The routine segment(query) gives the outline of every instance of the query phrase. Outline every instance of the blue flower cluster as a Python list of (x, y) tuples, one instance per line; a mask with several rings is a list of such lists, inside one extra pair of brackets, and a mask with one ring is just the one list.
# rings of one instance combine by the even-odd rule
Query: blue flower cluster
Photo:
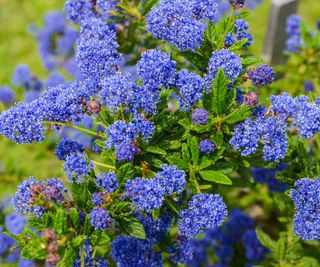
[(113, 172), (109, 172), (107, 173), (101, 173), (96, 177), (95, 182), (97, 186), (103, 188), (105, 193), (112, 193), (118, 188), (119, 184), (117, 180), (116, 174)]
[(203, 19), (207, 18), (213, 21), (217, 18), (217, 5), (215, 1), (194, 0), (190, 1), (186, 0), (175, 0), (171, 1), (165, 0), (161, 0), (160, 5), (152, 8), (147, 17), (147, 31), (152, 33), (153, 37), (162, 39), (174, 45), (182, 51), (189, 50), (193, 51), (200, 47), (203, 41), (203, 35), (205, 27)]
[(181, 193), (186, 185), (185, 173), (177, 168), (177, 167), (164, 164), (161, 166), (163, 171), (158, 172), (154, 178), (144, 179), (138, 178), (132, 179), (127, 181), (126, 186), (126, 196), (131, 198), (133, 203), (140, 209), (145, 211), (150, 212), (154, 209), (160, 208), (163, 202), (166, 195), (172, 195), (175, 193)]
[(287, 18), (287, 22), (286, 29), (287, 33), (289, 36), (286, 43), (286, 50), (290, 52), (295, 53), (299, 51), (303, 44), (302, 43), (301, 35), (300, 30), (300, 16), (297, 14), (293, 14)]
[(0, 102), (1, 102), (7, 105), (11, 104), (14, 101), (15, 97), (15, 93), (11, 90), (12, 89), (6, 86), (0, 86)]
[(56, 155), (59, 160), (66, 160), (67, 156), (73, 153), (80, 152), (84, 152), (84, 148), (83, 145), (79, 144), (78, 142), (63, 138), (63, 139), (60, 140), (56, 147), (55, 152)]
[(253, 41), (253, 37), (250, 32), (248, 24), (242, 19), (237, 19), (235, 23), (235, 32), (233, 33), (228, 33), (226, 36), (225, 42), (225, 46), (229, 47), (236, 43), (236, 41), (247, 39), (247, 41), (243, 46), (243, 48), (247, 47), (251, 45)]
[(195, 126), (201, 125), (206, 125), (208, 122), (208, 118), (209, 114), (207, 110), (201, 108), (197, 108), (192, 112), (191, 117), (192, 121), (193, 120)]
[(85, 153), (77, 152), (76, 153), (72, 153), (67, 156), (64, 165), (64, 170), (66, 173), (69, 181), (71, 182), (75, 182), (79, 183), (84, 181), (86, 180), (86, 176), (90, 174), (90, 173), (93, 169), (93, 163), (90, 161)]
[(202, 232), (207, 229), (214, 229), (222, 224), (225, 219), (227, 215), (227, 210), (222, 198), (218, 195), (200, 193), (196, 195), (194, 195), (188, 204), (188, 209), (182, 210), (179, 215), (180, 220), (178, 223), (178, 233), (189, 238), (193, 238), (197, 236)]
[[(59, 12), (50, 12), (45, 15), (44, 23), (44, 27), (36, 32), (36, 36), (38, 41), (38, 47), (40, 55), (44, 65), (47, 70), (51, 71), (59, 67), (64, 67), (68, 72), (68, 68), (64, 65), (73, 64), (73, 53), (76, 41), (78, 37), (78, 33), (74, 28), (68, 27), (64, 17), (63, 13)], [(70, 72), (71, 76), (75, 74), (74, 72)]]
[(261, 65), (263, 66), (259, 66), (255, 69), (251, 69), (248, 71), (248, 75), (249, 77), (252, 81), (255, 86), (263, 86), (269, 84), (270, 84), (273, 82), (275, 73), (274, 72), (272, 68), (267, 66), (268, 65)]
[(254, 167), (250, 170), (252, 170), (252, 174), (255, 181), (261, 184), (267, 184), (270, 191), (281, 192), (283, 192), (287, 190), (287, 185), (285, 184), (280, 180), (275, 178), (277, 172), (282, 171), (286, 169), (286, 165), (283, 163), (278, 166), (278, 167), (273, 169), (269, 169), (258, 167)]
[(225, 73), (226, 77), (232, 81), (233, 81), (238, 78), (242, 69), (242, 65), (241, 61), (240, 56), (234, 54), (234, 53), (227, 49), (220, 49), (222, 50), (217, 50), (212, 53), (212, 57), (210, 59), (208, 67), (208, 74), (206, 75), (206, 79), (207, 79), (209, 84), (211, 84), (214, 80), (216, 76), (219, 69), (222, 69)]
[(94, 207), (94, 208), (90, 213), (89, 215), (91, 219), (90, 221), (92, 226), (97, 230), (102, 230), (110, 228), (111, 223), (112, 225), (112, 220), (108, 211), (102, 208), (98, 207)]
[(89, 82), (89, 86), (95, 87), (99, 85), (100, 80), (116, 72), (116, 65), (120, 56), (117, 50), (118, 45), (116, 41), (116, 34), (109, 26), (100, 19), (94, 18), (88, 18), (82, 21), (80, 35), (78, 42), (78, 45), (76, 53), (76, 61), (79, 66), (82, 76)]
[(304, 178), (305, 179), (298, 180), (295, 184), (296, 189), (291, 189), (291, 196), (294, 202), (295, 206), (296, 212), (294, 216), (294, 231), (296, 235), (305, 240), (316, 240), (320, 239), (320, 218), (319, 214), (320, 208), (320, 193), (319, 195), (320, 187), (320, 179), (316, 179)]
[(213, 141), (210, 139), (202, 139), (199, 144), (198, 148), (200, 152), (204, 153), (205, 155), (209, 155), (215, 150), (215, 146)]
[(15, 195), (11, 201), (13, 207), (16, 213), (20, 214), (25, 213), (30, 213), (39, 217), (42, 216), (47, 206), (39, 206), (37, 203), (39, 196), (42, 195), (46, 201), (52, 202), (56, 204), (64, 202), (64, 198), (63, 194), (65, 190), (63, 182), (57, 179), (50, 179), (44, 180), (37, 182), (34, 177), (30, 177), (29, 179), (22, 182), (18, 187), (18, 189)]
[(120, 162), (125, 161), (132, 161), (135, 154), (139, 153), (139, 150), (134, 143), (137, 142), (140, 136), (144, 141), (148, 141), (152, 137), (154, 130), (154, 124), (150, 121), (141, 116), (133, 118), (131, 122), (127, 123), (123, 120), (121, 121), (117, 121), (113, 124), (108, 127), (106, 131), (107, 136), (107, 140), (105, 144), (106, 148), (110, 148), (115, 147), (116, 151), (115, 153), (117, 157)]
[(111, 255), (118, 266), (130, 266), (143, 267), (147, 266), (154, 267), (159, 267), (163, 266), (162, 258), (160, 253), (153, 251), (152, 245), (149, 241), (135, 238), (131, 237), (118, 236), (111, 244)]

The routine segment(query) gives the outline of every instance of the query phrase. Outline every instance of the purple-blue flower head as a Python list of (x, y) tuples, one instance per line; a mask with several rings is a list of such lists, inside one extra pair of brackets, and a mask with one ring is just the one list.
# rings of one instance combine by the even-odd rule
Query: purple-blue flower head
[(11, 89), (11, 88), (4, 86), (0, 86), (0, 102), (2, 102), (7, 105), (11, 104), (14, 100), (15, 98), (15, 94)]

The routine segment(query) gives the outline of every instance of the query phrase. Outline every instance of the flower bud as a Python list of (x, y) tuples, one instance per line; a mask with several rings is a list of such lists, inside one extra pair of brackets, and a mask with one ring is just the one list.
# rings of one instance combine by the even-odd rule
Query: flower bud
[(257, 94), (253, 92), (250, 92), (244, 95), (244, 100), (247, 106), (251, 107), (257, 105), (258, 103), (258, 96)]
[(46, 263), (50, 264), (48, 265), (52, 265), (54, 266), (58, 264), (56, 263), (58, 263), (60, 259), (59, 255), (51, 253), (49, 253), (46, 258)]
[(56, 240), (56, 236), (55, 232), (51, 229), (47, 229), (43, 231), (42, 236), (44, 236), (47, 240), (49, 242), (55, 241)]
[(58, 247), (57, 242), (54, 241), (49, 243), (47, 248), (48, 252), (54, 254), (58, 252)]
[(88, 109), (89, 113), (95, 113), (95, 114), (99, 113), (101, 109), (101, 105), (99, 101), (97, 100), (93, 100), (89, 101), (88, 105)]

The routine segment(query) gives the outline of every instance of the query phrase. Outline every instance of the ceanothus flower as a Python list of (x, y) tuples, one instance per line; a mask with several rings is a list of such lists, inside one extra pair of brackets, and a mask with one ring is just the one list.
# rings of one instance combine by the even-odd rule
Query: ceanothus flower
[(54, 87), (62, 84), (65, 82), (65, 78), (59, 73), (55, 71), (51, 73), (48, 78), (45, 85), (46, 88), (50, 87)]
[(56, 147), (55, 152), (56, 155), (59, 160), (66, 160), (66, 157), (72, 153), (77, 152), (84, 152), (84, 148), (83, 145), (75, 141), (63, 138), (63, 139), (60, 140)]
[(115, 154), (119, 162), (125, 162), (125, 161), (129, 162), (133, 161), (135, 155), (139, 153), (140, 150), (134, 145), (131, 141), (125, 140), (115, 146)]
[(108, 24), (104, 23), (101, 19), (92, 18), (83, 19), (81, 26), (81, 30), (75, 57), (80, 69), (82, 76), (86, 79), (90, 79), (90, 82), (95, 86), (99, 84), (99, 80), (115, 73), (117, 61), (120, 55), (117, 51), (118, 45), (116, 41), (116, 35), (114, 31), (109, 28)]
[(286, 29), (287, 33), (289, 36), (286, 43), (286, 50), (290, 52), (295, 53), (299, 51), (303, 44), (301, 36), (300, 27), (300, 16), (297, 14), (293, 14), (287, 18), (287, 22)]
[(94, 208), (90, 213), (89, 215), (91, 220), (90, 220), (92, 227), (93, 227), (97, 230), (103, 230), (109, 228), (112, 223), (112, 220), (108, 211), (102, 208), (98, 207), (94, 207)]
[(248, 75), (249, 77), (252, 81), (255, 86), (262, 86), (273, 83), (274, 78), (274, 74), (275, 74), (272, 68), (267, 66), (268, 65), (261, 65), (254, 69), (250, 69), (248, 72)]
[(241, 8), (244, 6), (246, 0), (229, 0), (230, 4), (233, 5), (234, 5)]
[(92, 203), (93, 203), (99, 206), (103, 204), (104, 200), (103, 198), (103, 194), (100, 192), (96, 193), (98, 192), (94, 193), (93, 194), (91, 199)]
[(126, 190), (126, 196), (131, 198), (132, 203), (136, 205), (138, 209), (144, 210), (150, 213), (153, 209), (157, 209), (161, 207), (164, 200), (164, 190), (161, 184), (159, 179), (152, 178), (148, 179), (134, 178), (136, 179), (130, 179), (127, 181), (125, 186)]
[(249, 260), (254, 262), (258, 262), (264, 259), (265, 257), (270, 251), (265, 247), (261, 244), (257, 237), (255, 230), (250, 230), (246, 232), (242, 238), (242, 239), (245, 249), (246, 258)]
[(114, 172), (110, 172), (106, 173), (101, 173), (96, 177), (95, 182), (97, 186), (103, 188), (105, 193), (111, 193), (115, 191), (119, 185), (116, 175)]
[(309, 178), (303, 178), (305, 179), (298, 180), (295, 184), (296, 189), (291, 189), (291, 196), (294, 202), (296, 212), (294, 216), (294, 227), (293, 227), (295, 234), (304, 240), (320, 240), (320, 181), (319, 177), (313, 180)]
[(7, 105), (12, 103), (15, 97), (15, 93), (8, 87), (4, 86), (0, 86), (0, 102), (2, 102)]
[(197, 108), (192, 112), (191, 117), (192, 121), (193, 120), (195, 126), (202, 125), (206, 125), (208, 122), (208, 118), (209, 112), (206, 110), (201, 108)]
[[(146, 19), (147, 25), (146, 27), (147, 31), (151, 32), (154, 38), (158, 38), (167, 41), (175, 46), (179, 49), (184, 51), (189, 50), (194, 51), (201, 46), (203, 41), (204, 25), (201, 20), (197, 19), (197, 14), (198, 10), (195, 8), (194, 1), (184, 0), (173, 0), (175, 1), (162, 0), (159, 6), (154, 6), (148, 14)], [(202, 11), (199, 15), (203, 15)]]
[(174, 85), (178, 91), (176, 97), (179, 102), (181, 110), (190, 110), (193, 106), (196, 103), (202, 98), (202, 94), (203, 92), (206, 88), (205, 83), (202, 78), (198, 75), (194, 73), (192, 73), (186, 70), (181, 70), (181, 71), (177, 73)]
[(88, 160), (86, 153), (76, 152), (68, 155), (64, 164), (64, 170), (67, 175), (69, 181), (71, 182), (75, 182), (79, 183), (85, 181), (86, 176), (93, 170), (93, 163)]
[(30, 70), (28, 65), (22, 64), (15, 67), (14, 73), (11, 80), (14, 85), (28, 88), (31, 82), (31, 75)]
[(19, 214), (15, 214), (14, 213), (7, 215), (5, 218), (5, 222), (6, 230), (15, 235), (17, 235), (23, 232), (23, 230), (26, 224), (26, 218), (23, 216)]
[(30, 103), (26, 103), (20, 102), (15, 106), (5, 111), (0, 114), (0, 133), (14, 142), (19, 144), (30, 143), (36, 142), (39, 143), (44, 140), (45, 129), (41, 122), (44, 117), (44, 113), (38, 100), (35, 100)]
[(114, 260), (118, 266), (127, 266), (144, 267), (148, 266), (153, 267), (159, 267), (163, 266), (162, 258), (160, 253), (154, 251), (152, 245), (149, 241), (131, 237), (118, 236), (111, 244), (111, 255)]
[(154, 179), (158, 179), (162, 187), (164, 194), (169, 195), (173, 195), (173, 193), (178, 193), (180, 194), (184, 189), (186, 185), (186, 176), (185, 172), (179, 169), (175, 166), (166, 164), (162, 164), (164, 165), (161, 165), (162, 171), (157, 172), (157, 173)]
[(227, 215), (227, 211), (226, 206), (220, 196), (216, 194), (208, 194), (200, 193), (193, 196), (191, 200), (189, 201), (187, 209), (180, 211), (179, 217), (178, 228), (178, 233), (189, 238), (193, 238), (197, 236), (205, 230), (214, 229), (222, 224), (225, 219)]
[(234, 53), (227, 49), (222, 49), (213, 52), (209, 62), (208, 69), (208, 73), (206, 76), (208, 82), (213, 82), (217, 74), (219, 69), (222, 69), (225, 73), (226, 77), (232, 81), (233, 81), (238, 78), (242, 69), (242, 65), (241, 61), (240, 56), (234, 54)]
[(210, 139), (204, 139), (200, 141), (199, 146), (198, 148), (200, 152), (204, 153), (206, 155), (210, 155), (215, 149), (215, 147), (214, 142)]
[(305, 81), (304, 84), (304, 91), (308, 93), (309, 92), (310, 92), (314, 91), (315, 87), (312, 81)]
[(146, 87), (154, 92), (158, 91), (162, 87), (166, 87), (173, 83), (176, 70), (176, 62), (172, 60), (169, 54), (155, 50), (149, 50), (141, 54), (141, 59), (137, 63), (137, 71), (143, 82)]
[(229, 32), (226, 36), (225, 41), (225, 46), (229, 47), (231, 46), (238, 41), (245, 39), (247, 39), (247, 42), (242, 46), (243, 48), (247, 47), (251, 45), (253, 41), (253, 37), (249, 30), (249, 25), (242, 19), (237, 19), (235, 23), (235, 31), (233, 34)]

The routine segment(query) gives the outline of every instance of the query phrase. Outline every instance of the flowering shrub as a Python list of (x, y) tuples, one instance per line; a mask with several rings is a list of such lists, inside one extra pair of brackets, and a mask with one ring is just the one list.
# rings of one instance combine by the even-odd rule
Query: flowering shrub
[[(317, 134), (320, 130), (320, 98), (310, 99), (305, 96), (294, 97), (287, 93), (270, 96), (270, 104), (260, 103), (257, 92), (274, 81), (274, 71), (246, 50), (254, 41), (245, 19), (250, 14), (242, 9), (246, 1), (230, 0), (228, 13), (221, 17), (219, 1), (187, 0), (112, 1), (68, 0), (65, 5), (66, 16), (71, 22), (79, 24), (79, 35), (54, 15), (47, 18), (45, 30), (39, 31), (40, 53), (47, 69), (54, 69), (68, 61), (76, 61), (79, 73), (73, 81), (57, 83), (46, 88), (40, 96), (31, 101), (18, 103), (0, 114), (0, 134), (19, 144), (43, 142), (51, 128), (59, 130), (71, 127), (95, 138), (94, 155), (79, 142), (64, 138), (56, 145), (55, 155), (62, 161), (66, 179), (48, 178), (41, 181), (32, 176), (21, 183), (12, 201), (14, 212), (28, 216), (27, 225), (18, 232), (7, 227), (7, 234), (21, 252), (22, 257), (49, 266), (157, 266), (181, 264), (188, 266), (294, 266), (317, 266), (316, 258), (304, 257), (303, 250), (305, 243), (299, 242), (299, 237), (306, 240), (319, 240), (319, 187), (316, 179), (304, 178), (320, 176), (320, 170), (315, 149), (309, 149), (313, 143), (318, 143)], [(255, 225), (254, 214), (247, 214), (228, 205), (233, 196), (227, 192), (234, 188), (240, 189), (248, 184), (251, 176), (258, 183), (267, 184), (282, 211), (289, 207), (281, 220), (289, 225), (290, 230), (281, 232), (277, 242)], [(12, 80), (19, 85), (29, 84), (28, 70), (20, 67)], [(94, 121), (92, 127), (81, 127), (81, 121), (88, 116)], [(289, 188), (297, 211), (293, 218), (289, 195)], [(136, 70), (128, 69), (124, 62), (136, 65)], [(72, 50), (76, 38), (77, 47), (73, 58)], [(1, 232), (1, 242), (8, 246)], [(58, 41), (53, 47), (48, 44)]]

